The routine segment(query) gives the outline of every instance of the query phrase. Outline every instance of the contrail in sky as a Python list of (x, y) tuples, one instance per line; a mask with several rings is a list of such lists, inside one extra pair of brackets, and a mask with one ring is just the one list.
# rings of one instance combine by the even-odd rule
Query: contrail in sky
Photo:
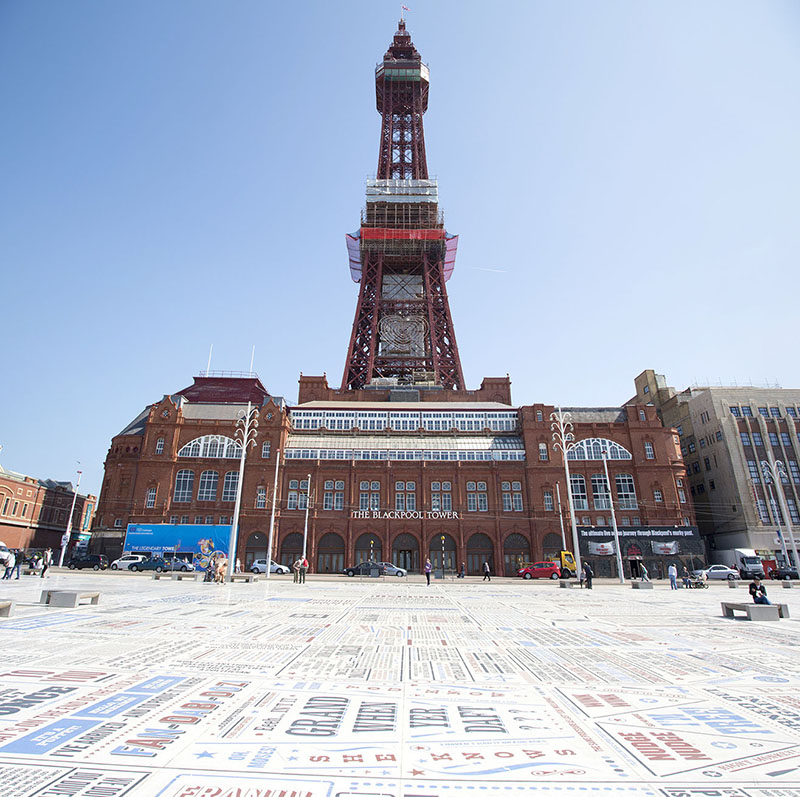
[(508, 271), (506, 270), (495, 269), (478, 267), (471, 267), (472, 269), (495, 273), (508, 273)]

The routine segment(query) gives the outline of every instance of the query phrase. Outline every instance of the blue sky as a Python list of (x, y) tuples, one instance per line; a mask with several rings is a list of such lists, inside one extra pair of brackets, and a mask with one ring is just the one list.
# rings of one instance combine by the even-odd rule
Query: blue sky
[[(340, 383), (356, 302), (356, 286), (349, 280), (344, 234), (358, 228), (365, 179), (377, 168), (379, 120), (374, 103), (373, 70), (395, 31), (400, 3), (161, 0), (3, 0), (0, 4), (0, 256), (3, 276), (3, 388), (0, 392), (0, 462), (7, 468), (43, 477), (71, 479), (80, 459), (86, 489), (98, 492), (109, 440), (147, 404), (192, 383), (214, 344), (213, 369), (246, 370), (255, 344), (255, 368), (270, 391), (296, 401), (298, 375), (327, 372), (332, 386)], [(653, 367), (677, 387), (707, 380), (800, 387), (796, 340), (800, 107), (800, 5), (790, 0), (499, 2), (430, 0), (409, 3), (408, 27), (431, 72), (430, 108), (425, 118), (429, 168), (438, 179), (449, 232), (461, 234), (456, 270), (448, 288), (467, 387), (477, 387), (484, 376), (511, 374), (516, 404), (617, 405), (633, 394), (633, 377)]]

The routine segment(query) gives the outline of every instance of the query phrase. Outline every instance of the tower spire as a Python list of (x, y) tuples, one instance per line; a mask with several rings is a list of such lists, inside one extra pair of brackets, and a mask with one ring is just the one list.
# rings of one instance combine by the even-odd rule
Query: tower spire
[(458, 236), (447, 235), (438, 206), (438, 184), (428, 176), (422, 119), (428, 103), (429, 71), (418, 53), (401, 17), (397, 32), (375, 73), (377, 110), (382, 115), (377, 179), (367, 181), (366, 207), (359, 232), (347, 237), (353, 279), (361, 285), (342, 388), (358, 389), (372, 385), (412, 384), (461, 390), (463, 378), (445, 284), (453, 270)]

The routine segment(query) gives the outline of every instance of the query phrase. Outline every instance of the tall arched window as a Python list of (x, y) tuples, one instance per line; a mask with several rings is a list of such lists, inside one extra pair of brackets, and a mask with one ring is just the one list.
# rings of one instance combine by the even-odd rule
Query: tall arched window
[(577, 442), (573, 448), (568, 452), (567, 458), (571, 460), (603, 460), (602, 452), (606, 449), (609, 460), (628, 460), (632, 459), (631, 453), (617, 443), (609, 439), (601, 438), (589, 438)]
[(629, 474), (617, 474), (615, 478), (618, 502), (620, 509), (627, 509), (634, 510), (638, 508), (638, 505), (633, 477)]
[(217, 491), (219, 474), (215, 471), (209, 471), (201, 472), (199, 483), (197, 500), (202, 501), (215, 501), (217, 496)]
[(232, 471), (225, 473), (222, 496), (222, 501), (235, 501), (238, 484), (239, 475), (237, 471)]
[(192, 440), (179, 450), (178, 457), (220, 458), (237, 459), (241, 458), (242, 450), (240, 443), (228, 437), (220, 435), (209, 435)]
[(183, 502), (190, 502), (192, 499), (194, 479), (195, 473), (190, 470), (181, 470), (177, 472), (173, 499), (176, 503)]
[(571, 474), (570, 479), (573, 503), (576, 510), (581, 509), (588, 509), (588, 504), (585, 479), (583, 475), (577, 474)]
[(591, 478), (592, 486), (594, 509), (599, 510), (610, 509), (610, 497), (606, 480), (604, 474), (593, 474)]

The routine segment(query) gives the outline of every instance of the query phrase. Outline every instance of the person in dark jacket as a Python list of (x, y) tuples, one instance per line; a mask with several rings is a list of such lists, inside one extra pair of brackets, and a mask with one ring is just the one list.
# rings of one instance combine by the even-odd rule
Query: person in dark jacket
[(592, 589), (593, 570), (587, 561), (583, 561), (583, 571), (586, 587), (588, 589)]
[(772, 605), (767, 596), (766, 589), (763, 585), (758, 577), (755, 577), (749, 586), (749, 592), (755, 604)]

